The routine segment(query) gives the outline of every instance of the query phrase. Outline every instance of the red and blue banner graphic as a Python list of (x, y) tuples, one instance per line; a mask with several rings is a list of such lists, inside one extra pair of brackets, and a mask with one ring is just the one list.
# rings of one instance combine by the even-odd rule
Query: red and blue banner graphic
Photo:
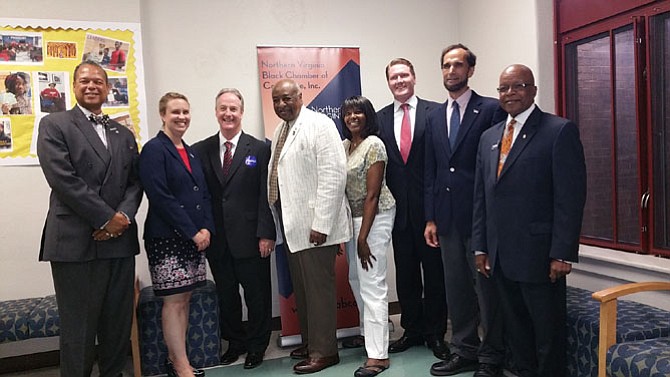
[[(278, 81), (284, 79), (292, 79), (301, 87), (304, 106), (312, 110), (323, 113), (333, 119), (338, 128), (341, 127), (339, 107), (347, 97), (361, 94), (360, 73), (360, 57), (358, 48), (326, 47), (279, 47), (263, 46), (257, 48), (260, 86), (265, 134), (268, 139), (272, 137), (275, 129), (281, 120), (274, 112), (271, 93), (273, 85)], [(282, 245), (278, 245), (275, 252), (278, 280), (280, 313), (282, 326), (280, 345), (298, 344), (300, 331), (293, 289), (288, 268), (286, 253)], [(359, 316), (355, 300), (348, 282), (348, 268), (345, 253), (336, 258), (337, 314), (338, 336), (349, 336), (358, 334)]]

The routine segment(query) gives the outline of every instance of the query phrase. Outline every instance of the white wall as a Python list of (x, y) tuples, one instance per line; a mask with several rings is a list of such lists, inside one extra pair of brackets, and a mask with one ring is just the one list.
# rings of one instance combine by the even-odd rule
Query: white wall
[[(188, 94), (192, 104), (193, 122), (186, 139), (192, 143), (214, 133), (217, 127), (213, 114), (213, 97), (221, 87), (238, 87), (246, 97), (244, 127), (247, 132), (260, 137), (262, 132), (256, 53), (257, 44), (360, 46), (362, 86), (363, 92), (379, 109), (391, 100), (384, 76), (384, 67), (390, 59), (400, 55), (414, 62), (417, 76), (417, 93), (424, 98), (443, 101), (445, 97), (439, 65), (440, 49), (452, 43), (461, 42), (469, 46), (478, 56), (478, 62), (471, 86), (482, 94), (494, 96), (499, 74), (504, 67), (513, 63), (528, 64), (535, 72), (539, 89), (538, 102), (544, 110), (553, 110), (553, 78), (552, 9), (550, 0), (520, 0), (512, 2), (481, 0), (423, 0), (420, 9), (400, 0), (343, 0), (338, 2), (299, 0), (279, 4), (269, 0), (205, 0), (188, 2), (172, 0), (118, 0), (111, 2), (32, 0), (3, 0), (0, 4), (0, 13), (3, 17), (64, 19), (102, 21), (142, 22), (149, 134), (153, 135), (159, 128), (156, 106), (159, 96), (170, 89)], [(40, 236), (48, 203), (48, 188), (38, 167), (1, 167), (0, 172), (0, 190), (3, 200), (0, 209), (0, 300), (39, 296), (53, 293), (49, 264), (37, 262)], [(139, 255), (137, 271), (145, 285), (149, 282), (146, 256)], [(146, 207), (145, 202), (137, 220), (142, 224)], [(390, 299), (394, 301), (397, 297), (393, 288)], [(390, 285), (394, 287), (393, 266)]]

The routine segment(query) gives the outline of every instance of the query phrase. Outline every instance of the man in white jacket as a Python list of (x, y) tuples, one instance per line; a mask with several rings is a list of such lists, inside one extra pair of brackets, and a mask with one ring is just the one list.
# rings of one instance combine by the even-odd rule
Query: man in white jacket
[(313, 373), (339, 363), (336, 333), (336, 305), (335, 260), (339, 245), (351, 238), (351, 218), (345, 196), (346, 176), (346, 158), (339, 134), (333, 121), (325, 115), (310, 110), (303, 106), (302, 95), (298, 85), (292, 80), (281, 80), (275, 84), (272, 93), (274, 111), (283, 121), (277, 128), (273, 138), (271, 159), (269, 163), (268, 200), (277, 224), (280, 224), (287, 251), (289, 268), (295, 293), (303, 345), (291, 353), (291, 357), (305, 359), (294, 366), (294, 371), (299, 374)]

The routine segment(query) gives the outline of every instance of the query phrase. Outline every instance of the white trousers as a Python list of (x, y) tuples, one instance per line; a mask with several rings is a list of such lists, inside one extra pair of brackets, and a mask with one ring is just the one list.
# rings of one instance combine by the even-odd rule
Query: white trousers
[(391, 240), (391, 236), (395, 215), (395, 208), (376, 214), (376, 216), (367, 239), (371, 254), (377, 259), (372, 261), (372, 267), (368, 267), (367, 272), (363, 269), (357, 253), (357, 242), (362, 222), (362, 217), (353, 217), (353, 238), (346, 244), (346, 248), (349, 271), (349, 281), (361, 316), (362, 332), (365, 338), (365, 346), (368, 358), (381, 359), (387, 359), (389, 343), (388, 312), (388, 288), (386, 279), (387, 265), (387, 254)]

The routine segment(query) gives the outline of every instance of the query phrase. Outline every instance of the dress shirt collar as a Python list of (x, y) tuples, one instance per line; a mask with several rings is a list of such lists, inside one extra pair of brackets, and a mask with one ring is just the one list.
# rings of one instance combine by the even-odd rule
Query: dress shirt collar
[(103, 113), (98, 114), (97, 115), (91, 112), (91, 111), (83, 107), (78, 103), (77, 104), (77, 105), (82, 112), (83, 112), (84, 116), (88, 119), (91, 114), (93, 114), (97, 116), (98, 115), (103, 115)]
[(229, 140), (225, 138), (223, 134), (219, 130), (219, 142), (220, 150), (225, 151), (225, 147), (224, 144), (226, 141), (230, 141), (233, 145), (232, 149), (235, 149), (239, 143), (239, 139), (241, 135), (242, 131), (240, 130), (233, 138)]
[(472, 97), (472, 91), (473, 90), (469, 89), (456, 99), (454, 99), (450, 96), (448, 97), (448, 101), (447, 106), (451, 109), (453, 105), (454, 102), (457, 102), (459, 106), (459, 110), (461, 115), (461, 118), (464, 113), (464, 110), (467, 106), (471, 97)]
[[(405, 103), (409, 104), (410, 109), (416, 109), (416, 108), (418, 104), (418, 99), (415, 94), (411, 96)], [(400, 107), (402, 103), (394, 99), (393, 104), (394, 108), (394, 112), (401, 111)]]
[(529, 108), (520, 113), (515, 117), (513, 117), (508, 114), (508, 116), (506, 120), (506, 126), (513, 119), (515, 119), (517, 123), (515, 125), (515, 129), (520, 129), (525, 123), (530, 115), (534, 110), (537, 106), (533, 103)]

